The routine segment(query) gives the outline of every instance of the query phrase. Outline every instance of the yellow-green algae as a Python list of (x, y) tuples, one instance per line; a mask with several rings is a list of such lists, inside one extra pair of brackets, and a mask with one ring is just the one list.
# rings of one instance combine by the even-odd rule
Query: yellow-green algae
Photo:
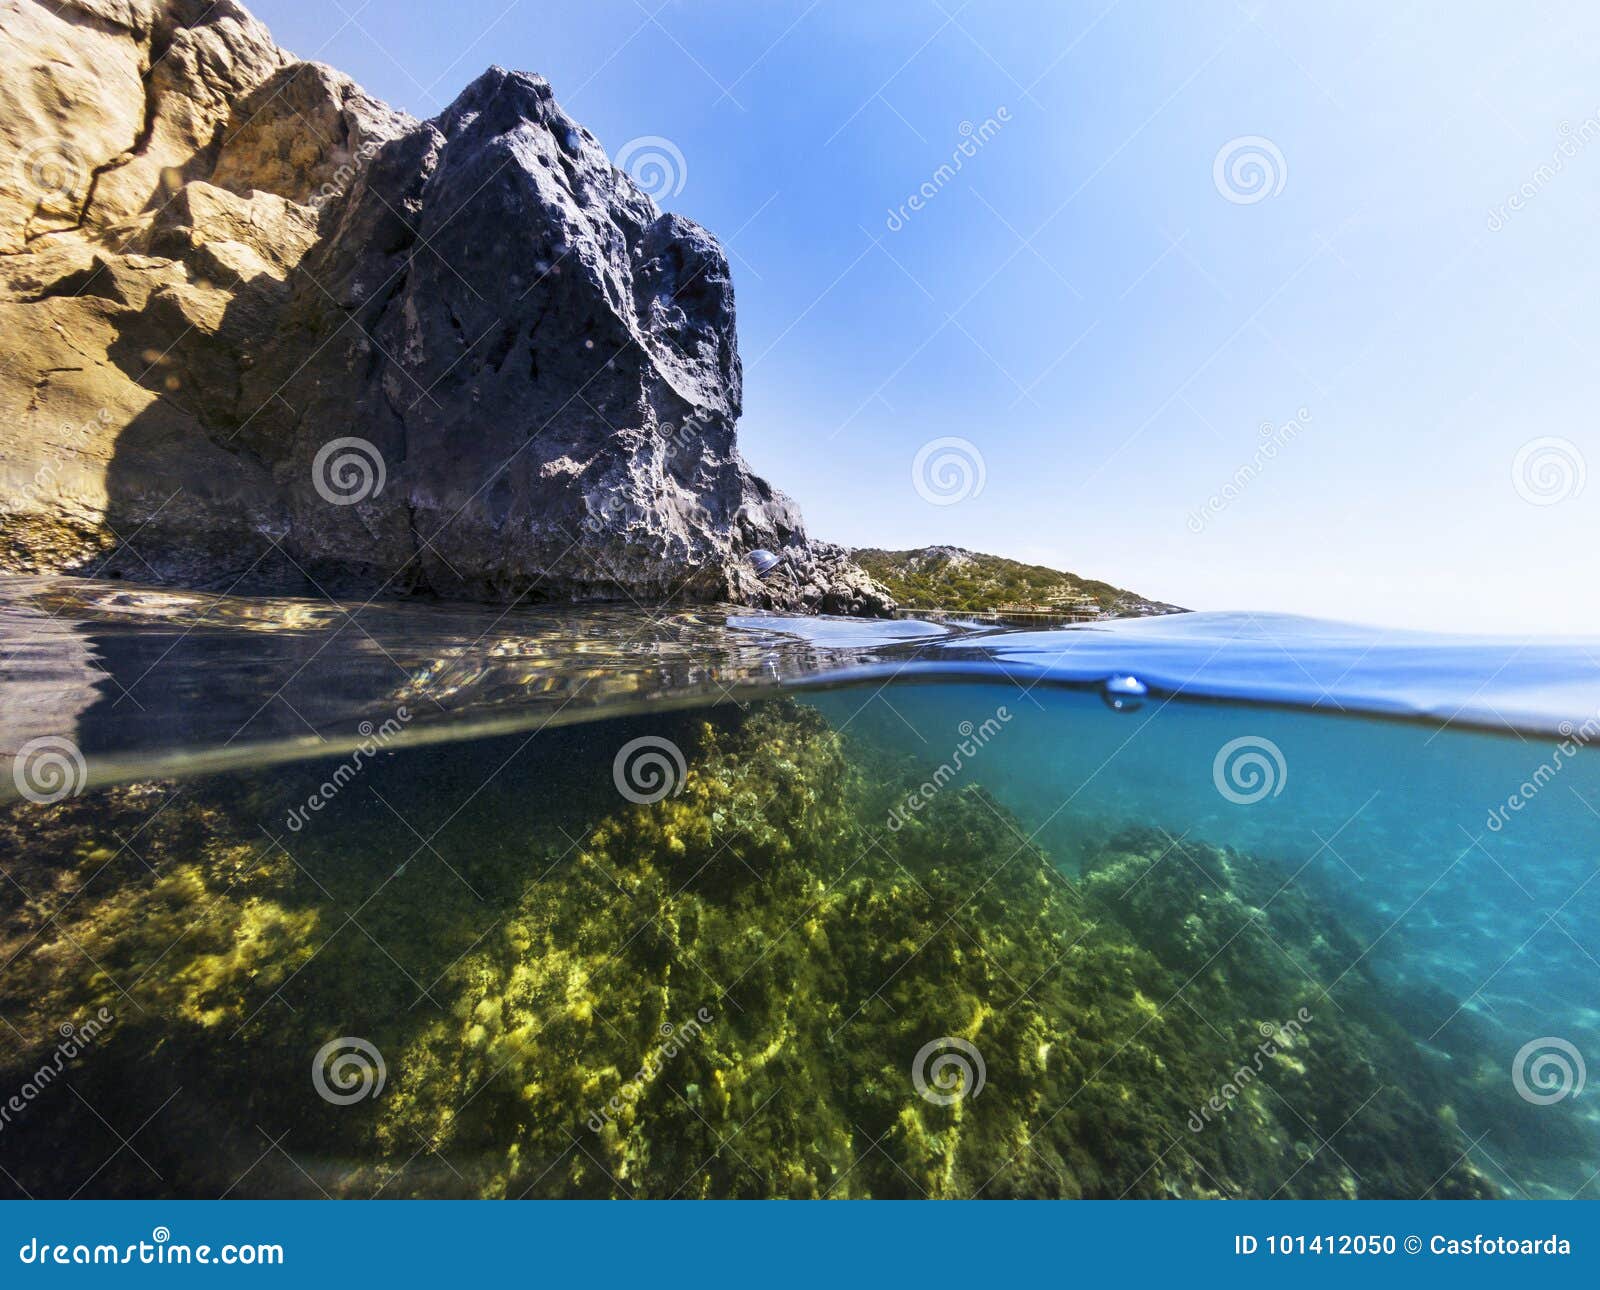
[[(877, 825), (903, 787), (895, 769), (867, 763), (813, 711), (785, 700), (683, 727), (692, 754), (681, 793), (650, 805), (621, 804), (610, 783), (609, 754), (513, 785), (473, 847), (432, 856), (386, 807), (396, 782), (422, 782), (420, 760), (371, 785), (386, 801), (279, 846), (258, 824), (316, 775), (129, 787), (48, 808), (16, 807), (0, 821), (9, 874), (0, 1001), (14, 1044), (0, 1073), (12, 1087), (52, 1051), (59, 1025), (106, 1005), (118, 1021), (68, 1072), (72, 1087), (40, 1098), (0, 1132), (0, 1154), (14, 1186), (43, 1194), (136, 1195), (796, 1196), (1479, 1196), (1494, 1190), (1465, 1157), (1445, 1089), (1400, 1026), (1351, 991), (1323, 992), (1351, 961), (1342, 933), (1260, 861), (1141, 832), (1121, 835), (1074, 878), (1063, 876), (982, 788), (947, 789), (894, 834)], [(347, 1106), (325, 1103), (310, 1080), (316, 1050), (335, 1036), (362, 1036), (385, 1056), (383, 1092)], [(923, 1045), (951, 1036), (980, 1052), (987, 1081), (944, 1106), (918, 1095), (911, 1067)], [(1191, 1118), (1224, 1088), (1226, 1109), (1192, 1129)], [(149, 1118), (134, 1158), (116, 1143)]]

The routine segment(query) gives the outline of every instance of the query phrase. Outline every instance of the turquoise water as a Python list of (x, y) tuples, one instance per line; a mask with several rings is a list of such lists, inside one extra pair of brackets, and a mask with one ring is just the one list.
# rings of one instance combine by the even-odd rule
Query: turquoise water
[(66, 580), (14, 579), (0, 585), (4, 745), (0, 970), (0, 1190), (34, 1196), (1596, 1196), (1600, 1130), (1586, 1064), (1600, 1052), (1599, 644), (1391, 634), (1297, 619), (1205, 614), (1032, 633), (612, 606), (539, 611), (226, 599)]

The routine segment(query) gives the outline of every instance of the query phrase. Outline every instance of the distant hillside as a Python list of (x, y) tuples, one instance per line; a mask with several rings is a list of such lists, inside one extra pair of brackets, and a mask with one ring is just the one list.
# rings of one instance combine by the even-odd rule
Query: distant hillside
[(935, 546), (913, 550), (856, 549), (853, 553), (856, 562), (895, 596), (902, 608), (959, 610), (968, 612), (1022, 607), (1069, 612), (1077, 610), (1133, 617), (1182, 612), (1180, 607), (1151, 600), (1104, 582), (1081, 578), (1071, 573), (948, 546)]

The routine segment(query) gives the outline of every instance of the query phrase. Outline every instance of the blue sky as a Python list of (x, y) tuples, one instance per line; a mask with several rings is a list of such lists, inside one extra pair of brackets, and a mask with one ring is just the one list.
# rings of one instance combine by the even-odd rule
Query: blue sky
[[(254, 0), (253, 9), (294, 53), (332, 63), (393, 105), (430, 116), (489, 63), (537, 71), (616, 157), (633, 139), (665, 138), (678, 155), (663, 202), (721, 237), (733, 262), (747, 387), (741, 441), (751, 464), (799, 500), (813, 535), (859, 545), (954, 544), (1054, 565), (1197, 608), (1275, 610), (1406, 626), (1525, 632), (1600, 631), (1592, 567), (1600, 535), (1600, 377), (1595, 215), (1600, 199), (1600, 14), (1584, 4), (1268, 4), (1094, 0), (1083, 2), (600, 0), (554, 6), (527, 0)], [(924, 444), (950, 439), (972, 469), (925, 486), (912, 473)]]

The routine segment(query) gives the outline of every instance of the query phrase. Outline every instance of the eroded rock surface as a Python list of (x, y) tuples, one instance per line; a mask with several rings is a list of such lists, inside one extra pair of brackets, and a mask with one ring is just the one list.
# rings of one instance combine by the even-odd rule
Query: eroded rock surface
[[(848, 613), (883, 612), (893, 601), (839, 549), (808, 540), (793, 502), (749, 471), (735, 447), (742, 386), (729, 262), (708, 232), (657, 207), (559, 107), (542, 77), (491, 67), (431, 122), (390, 110), (330, 67), (294, 59), (242, 8), (225, 0), (0, 0), (6, 97), (0, 111), (0, 140), (14, 163), (0, 171), (0, 570), (85, 572), (218, 589), (437, 594), (460, 599), (722, 599)], [(782, 570), (762, 583), (744, 558), (759, 546), (788, 556)]]

